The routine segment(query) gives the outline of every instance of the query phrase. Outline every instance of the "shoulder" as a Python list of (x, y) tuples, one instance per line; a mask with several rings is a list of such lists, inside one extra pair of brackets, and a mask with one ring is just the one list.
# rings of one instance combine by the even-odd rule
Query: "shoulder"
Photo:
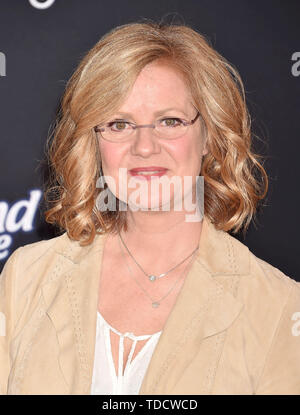
[(293, 322), (294, 321), (300, 318), (300, 283), (290, 276), (286, 275), (283, 271), (251, 253), (250, 252), (251, 262), (251, 275), (253, 279), (252, 285), (256, 285), (259, 287), (258, 294), (258, 301), (264, 304), (265, 315), (268, 316), (277, 322), (276, 328), (280, 323), (282, 326), (286, 325), (287, 332), (291, 333)]
[(251, 330), (254, 338), (253, 343), (260, 345), (252, 348), (259, 350), (264, 350), (262, 363), (260, 367), (258, 380), (256, 386), (256, 394), (300, 394), (300, 388), (300, 294), (300, 283), (269, 263), (251, 253), (251, 284), (249, 284), (251, 295), (247, 299), (246, 321), (250, 322)]
[(250, 275), (253, 280), (253, 284), (259, 285), (262, 293), (275, 299), (278, 299), (278, 301), (284, 302), (292, 292), (300, 298), (300, 282), (298, 282), (291, 276), (286, 274), (280, 269), (269, 263), (263, 259), (255, 255), (249, 249), (250, 263)]
[(284, 298), (291, 290), (300, 293), (300, 282), (296, 281), (295, 277), (284, 273), (281, 269), (268, 262), (262, 258), (255, 255), (247, 245), (239, 240), (235, 237), (226, 232), (221, 232), (227, 241), (227, 245), (230, 245), (230, 254), (231, 262), (237, 263), (239, 265), (231, 268), (240, 276), (240, 283), (241, 287), (245, 286), (246, 289), (251, 291), (251, 287), (257, 292), (258, 288), (263, 295), (263, 293)]
[(59, 248), (63, 247), (68, 245), (70, 241), (65, 231), (63, 234), (52, 238), (47, 240), (41, 240), (33, 243), (27, 244), (22, 246), (17, 249), (19, 256), (22, 260), (22, 264), (25, 266), (28, 266), (32, 264), (36, 261), (43, 258), (47, 253), (50, 254), (54, 252)]
[(47, 240), (43, 240), (18, 247), (8, 258), (0, 275), (0, 310), (3, 308), (2, 312), (7, 315), (14, 315), (15, 320), (21, 316), (25, 309), (34, 302), (35, 296), (39, 296), (40, 288), (47, 281), (48, 277), (55, 269), (60, 270), (57, 252), (65, 249), (70, 246), (71, 241), (65, 232), (64, 234)]
[(217, 230), (210, 226), (208, 235), (209, 240), (205, 245), (205, 251), (202, 255), (204, 262), (208, 267), (212, 274), (224, 276), (220, 279), (228, 285), (231, 282), (226, 277), (231, 276), (238, 280), (238, 296), (243, 303), (251, 302), (253, 304), (264, 299), (264, 302), (272, 301), (276, 305), (283, 304), (288, 295), (292, 291), (299, 295), (300, 289), (300, 282), (297, 282), (295, 277), (290, 275), (286, 275), (282, 270), (260, 257), (255, 255), (247, 245), (229, 233), (221, 230)]
[(65, 231), (63, 234), (47, 240), (43, 240), (25, 245), (18, 248), (12, 253), (6, 262), (1, 275), (2, 283), (5, 279), (8, 284), (17, 286), (17, 294), (23, 293), (30, 290), (35, 291), (36, 287), (52, 278), (50, 274), (55, 274), (55, 279), (59, 278), (68, 270), (79, 264), (81, 260), (88, 260), (95, 251), (102, 249), (104, 239), (102, 233), (97, 233), (95, 239), (91, 244), (81, 245), (79, 241), (71, 239)]
[(248, 371), (256, 394), (271, 394), (300, 393), (300, 283), (280, 269), (257, 256), (249, 250), (245, 249), (245, 244), (230, 236), (237, 257), (242, 252), (243, 263), (247, 263), (246, 272), (238, 276), (238, 289), (235, 298), (244, 305), (236, 327), (240, 330), (243, 340), (244, 348), (243, 352), (246, 358)]
[[(286, 275), (283, 271), (251, 253), (252, 261), (252, 267), (251, 272), (255, 281), (259, 284), (260, 289), (259, 294), (259, 302), (266, 302), (265, 310), (270, 316), (273, 311), (273, 316), (276, 323), (276, 331), (280, 325), (283, 334), (286, 329), (286, 334), (289, 338), (295, 327), (294, 321), (300, 320), (300, 283), (290, 276)], [(300, 329), (299, 332), (296, 336), (300, 335)]]
[(17, 266), (21, 261), (22, 265), (22, 271), (27, 266), (31, 264), (43, 256), (43, 255), (62, 243), (66, 242), (66, 233), (61, 235), (47, 240), (43, 240), (35, 242), (20, 246), (13, 251), (5, 262), (3, 270)]
[(282, 313), (290, 307), (290, 310), (300, 311), (300, 283), (296, 279), (289, 275), (285, 274), (282, 270), (263, 259), (257, 256), (243, 243), (231, 235), (227, 234), (233, 246), (237, 258), (242, 258), (242, 263), (248, 264), (245, 268), (248, 272), (239, 276), (239, 285), (237, 297), (245, 306), (245, 311), (259, 319), (279, 320)]
[(66, 247), (70, 244), (69, 239), (66, 232), (64, 234), (47, 240), (43, 240), (21, 246), (14, 250), (7, 260), (0, 275), (0, 280), (1, 286), (12, 287), (13, 290), (17, 289), (22, 291), (24, 287), (31, 285), (35, 282), (40, 282), (47, 273), (47, 269), (56, 263), (56, 250)]
[(287, 275), (280, 269), (254, 254), (249, 248), (245, 250), (246, 245), (230, 235), (237, 257), (241, 251), (242, 253), (243, 262), (247, 263), (247, 272), (238, 276), (238, 286), (236, 297), (244, 306), (242, 315), (244, 326), (249, 328), (251, 333), (255, 329), (256, 342), (259, 338), (264, 339), (264, 344), (270, 347), (272, 341), (275, 337), (279, 330), (280, 335), (288, 337), (286, 338), (295, 341), (291, 336), (292, 330), (296, 330), (294, 324), (298, 319), (300, 322), (300, 282), (298, 282), (291, 276)]

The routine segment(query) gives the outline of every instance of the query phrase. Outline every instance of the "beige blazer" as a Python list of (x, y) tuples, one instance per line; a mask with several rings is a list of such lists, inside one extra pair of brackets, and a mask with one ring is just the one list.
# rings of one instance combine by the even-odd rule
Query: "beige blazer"
[[(224, 231), (219, 231), (204, 217), (199, 250), (162, 332), (149, 365), (140, 390), (141, 394), (300, 394), (300, 284), (269, 264), (255, 256), (246, 246)], [(103, 246), (106, 236), (98, 235), (92, 244), (82, 248), (65, 233), (58, 237), (26, 245), (15, 250), (6, 263), (0, 278), (0, 394), (90, 394), (94, 356), (99, 281)]]

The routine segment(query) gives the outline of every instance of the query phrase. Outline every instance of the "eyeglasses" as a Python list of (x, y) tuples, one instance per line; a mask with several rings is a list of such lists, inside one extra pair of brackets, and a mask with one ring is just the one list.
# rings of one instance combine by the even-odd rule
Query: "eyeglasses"
[(115, 142), (123, 142), (127, 140), (132, 136), (134, 131), (138, 128), (144, 128), (146, 127), (153, 128), (153, 131), (156, 136), (162, 139), (171, 140), (176, 139), (184, 135), (187, 130), (188, 126), (194, 124), (200, 114), (198, 111), (196, 117), (190, 121), (186, 121), (176, 117), (167, 117), (157, 120), (156, 120), (154, 124), (144, 125), (137, 125), (134, 123), (120, 119), (116, 119), (103, 125), (94, 126), (94, 130), (96, 133), (100, 133), (102, 138), (108, 141)]

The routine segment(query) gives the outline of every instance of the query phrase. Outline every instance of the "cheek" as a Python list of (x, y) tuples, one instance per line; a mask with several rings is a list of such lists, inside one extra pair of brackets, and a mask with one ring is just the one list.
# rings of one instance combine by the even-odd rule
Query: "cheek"
[(122, 155), (120, 151), (113, 146), (113, 144), (107, 143), (103, 143), (103, 142), (99, 145), (101, 157), (103, 169), (107, 171), (108, 172), (113, 172), (120, 166), (121, 158), (122, 160)]
[(181, 171), (194, 173), (194, 170), (199, 168), (201, 161), (201, 150), (202, 150), (200, 141), (185, 141), (179, 142), (177, 146), (173, 146), (171, 150), (169, 147), (170, 153), (176, 162), (177, 168)]

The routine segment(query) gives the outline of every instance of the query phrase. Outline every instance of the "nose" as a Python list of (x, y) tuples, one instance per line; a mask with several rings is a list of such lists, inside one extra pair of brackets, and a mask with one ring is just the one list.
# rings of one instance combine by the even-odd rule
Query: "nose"
[(154, 129), (150, 127), (141, 127), (143, 128), (138, 128), (133, 132), (134, 136), (132, 143), (131, 150), (132, 155), (144, 157), (148, 157), (152, 154), (156, 154), (160, 152), (160, 144), (154, 132)]

